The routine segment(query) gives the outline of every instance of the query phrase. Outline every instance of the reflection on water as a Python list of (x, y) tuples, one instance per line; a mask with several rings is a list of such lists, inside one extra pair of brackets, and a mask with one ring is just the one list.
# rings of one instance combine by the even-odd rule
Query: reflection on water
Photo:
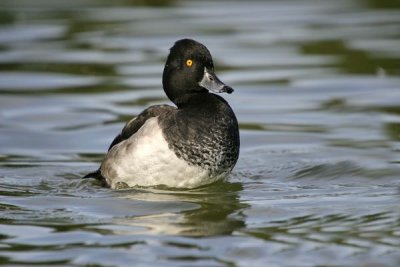
[(245, 226), (243, 215), (239, 213), (241, 209), (248, 207), (248, 204), (240, 203), (238, 194), (242, 188), (241, 184), (237, 183), (233, 184), (224, 182), (208, 187), (186, 191), (156, 190), (151, 190), (128, 192), (122, 197), (135, 200), (158, 201), (164, 202), (171, 201), (196, 204), (196, 208), (184, 211), (177, 216), (176, 214), (150, 215), (128, 218), (119, 221), (119, 223), (126, 223), (136, 226), (141, 226), (146, 228), (155, 234), (178, 234), (184, 236), (197, 236), (201, 237), (219, 235), (229, 235)]
[[(396, 266), (400, 261), (400, 211), (399, 207), (400, 147), (400, 57), (399, 38), (400, 6), (397, 1), (236, 1), (122, 1), (114, 2), (99, 0), (77, 1), (36, 1), (15, 0), (0, 2), (0, 264), (14, 265), (97, 266), (167, 266), (264, 266), (319, 265)], [(231, 104), (240, 122), (242, 147), (239, 162), (228, 181), (202, 188), (185, 191), (160, 188), (140, 188), (117, 191), (102, 187), (94, 181), (79, 179), (82, 175), (98, 166), (110, 142), (126, 121), (149, 105), (169, 102), (161, 89), (161, 77), (165, 58), (174, 41), (184, 37), (195, 38), (207, 45), (212, 52), (220, 78), (236, 89), (234, 94), (224, 96)]]

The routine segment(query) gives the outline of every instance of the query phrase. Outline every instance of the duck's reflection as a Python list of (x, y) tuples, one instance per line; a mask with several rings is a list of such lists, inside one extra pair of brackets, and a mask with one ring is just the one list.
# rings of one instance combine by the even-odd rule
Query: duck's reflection
[[(190, 236), (208, 236), (229, 234), (238, 229), (245, 227), (245, 218), (241, 211), (249, 205), (240, 202), (239, 194), (243, 186), (239, 183), (222, 182), (208, 187), (186, 191), (176, 191), (156, 189), (147, 189), (139, 192), (137, 191), (124, 194), (124, 197), (134, 200), (138, 200), (151, 202), (151, 206), (155, 208), (152, 214), (121, 219), (118, 219), (116, 223), (138, 227), (145, 229), (145, 233)], [(163, 203), (165, 209), (156, 208), (157, 204)]]

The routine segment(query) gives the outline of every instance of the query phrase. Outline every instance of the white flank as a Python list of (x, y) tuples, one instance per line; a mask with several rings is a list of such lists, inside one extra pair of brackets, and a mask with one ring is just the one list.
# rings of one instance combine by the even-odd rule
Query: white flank
[(216, 177), (209, 177), (208, 171), (196, 166), (189, 165), (187, 162), (177, 157), (173, 151), (169, 149), (168, 145), (163, 136), (162, 131), (158, 124), (158, 117), (148, 119), (142, 127), (133, 135), (128, 139), (114, 146), (107, 154), (101, 166), (101, 173), (105, 177), (107, 182), (112, 188), (116, 188), (119, 183), (124, 183), (130, 187), (139, 186), (146, 186), (165, 185), (169, 187), (182, 188), (192, 188), (197, 187), (214, 182), (225, 177), (226, 174), (220, 175)]

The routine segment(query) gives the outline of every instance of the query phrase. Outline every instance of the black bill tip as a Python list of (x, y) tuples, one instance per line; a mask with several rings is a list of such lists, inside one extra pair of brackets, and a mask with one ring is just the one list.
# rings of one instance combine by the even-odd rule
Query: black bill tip
[(234, 92), (234, 89), (232, 87), (225, 85), (222, 90), (222, 91), (227, 93), (230, 94)]

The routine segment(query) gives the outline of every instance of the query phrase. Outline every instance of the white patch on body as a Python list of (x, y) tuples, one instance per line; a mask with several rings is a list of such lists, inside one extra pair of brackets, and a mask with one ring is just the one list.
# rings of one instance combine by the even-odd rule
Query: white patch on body
[(116, 188), (119, 183), (126, 183), (129, 187), (140, 186), (146, 186), (165, 185), (169, 187), (182, 188), (192, 188), (211, 183), (226, 177), (227, 173), (222, 174), (215, 177), (209, 177), (209, 172), (198, 166), (190, 165), (185, 161), (177, 157), (173, 151), (169, 149), (168, 144), (163, 135), (158, 123), (158, 118), (154, 117), (147, 120), (143, 126), (133, 135), (128, 139), (114, 146), (107, 154), (101, 166), (101, 173), (105, 177), (107, 182), (112, 188)]

